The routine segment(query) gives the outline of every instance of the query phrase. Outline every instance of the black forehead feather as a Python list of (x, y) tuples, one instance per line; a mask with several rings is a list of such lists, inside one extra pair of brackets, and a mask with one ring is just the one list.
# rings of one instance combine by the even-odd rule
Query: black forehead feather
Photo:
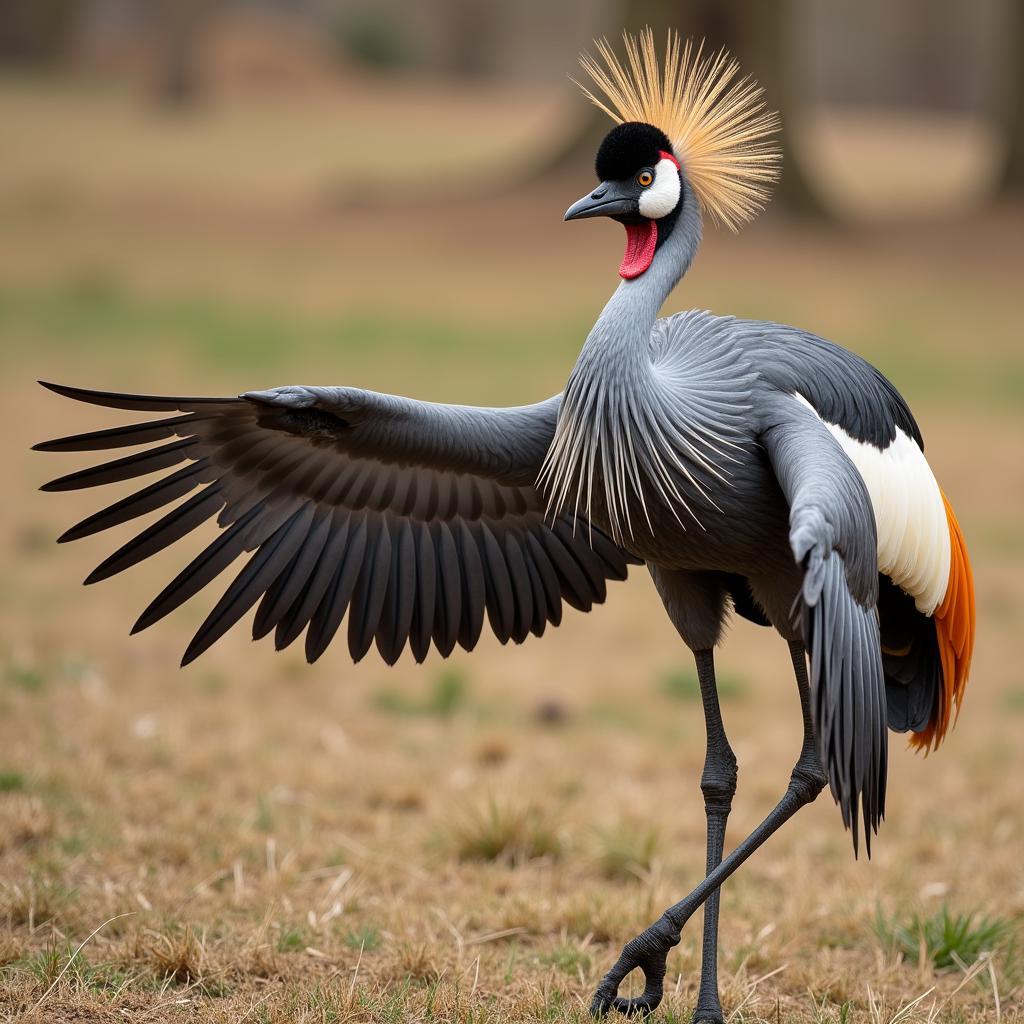
[(652, 125), (642, 122), (625, 122), (615, 127), (606, 135), (598, 150), (595, 163), (595, 169), (599, 180), (620, 180), (630, 177), (643, 167), (656, 165), (659, 158), (659, 151), (672, 152), (671, 142), (664, 133)]

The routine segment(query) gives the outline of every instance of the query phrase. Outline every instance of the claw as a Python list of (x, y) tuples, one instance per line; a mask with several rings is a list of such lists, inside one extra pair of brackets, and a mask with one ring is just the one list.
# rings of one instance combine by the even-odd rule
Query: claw
[(633, 998), (616, 997), (612, 1005), (614, 1009), (626, 1017), (638, 1016), (647, 1017), (657, 1008), (661, 1001), (660, 996), (652, 1000), (642, 996)]
[[(660, 1005), (663, 995), (663, 984), (667, 963), (667, 954), (680, 940), (679, 930), (664, 916), (625, 946), (617, 962), (601, 982), (591, 1002), (590, 1013), (593, 1018), (603, 1018), (610, 1008), (628, 1017), (649, 1015)], [(619, 985), (630, 972), (640, 967), (645, 979), (644, 991), (640, 997), (626, 998), (617, 995)]]

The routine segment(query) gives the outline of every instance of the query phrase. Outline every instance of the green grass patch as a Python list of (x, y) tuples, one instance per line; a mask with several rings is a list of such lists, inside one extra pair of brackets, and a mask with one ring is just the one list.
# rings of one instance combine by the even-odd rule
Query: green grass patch
[(581, 973), (586, 974), (589, 970), (592, 962), (589, 954), (579, 948), (567, 945), (542, 953), (539, 958), (540, 962), (547, 966), (554, 966), (568, 975), (575, 976)]
[(15, 882), (0, 887), (0, 919), (15, 926), (26, 925), (32, 930), (52, 922), (60, 922), (65, 913), (77, 899), (77, 890), (68, 887), (51, 875), (59, 873), (60, 865), (55, 863), (43, 873), (43, 869), (24, 882)]
[(598, 830), (595, 835), (595, 863), (601, 875), (610, 880), (637, 880), (649, 873), (658, 844), (659, 838), (657, 829), (621, 822), (616, 825)]
[(586, 720), (596, 726), (615, 731), (640, 732), (648, 732), (650, 728), (650, 721), (648, 709), (633, 704), (611, 701), (598, 701), (585, 708), (584, 716)]
[(15, 792), (24, 790), (26, 787), (26, 780), (23, 774), (20, 772), (8, 770), (0, 770), (0, 792)]
[[(383, 350), (398, 358), (420, 356), (487, 367), (496, 389), (485, 397), (490, 401), (536, 377), (538, 367), (556, 364), (568, 369), (589, 329), (590, 309), (560, 322), (499, 322), (398, 316), (375, 309), (317, 316), (281, 309), (231, 304), (207, 295), (152, 296), (136, 294), (108, 271), (96, 270), (43, 286), (0, 288), (0, 340), (6, 364), (38, 359), (40, 352), (76, 355), (87, 345), (91, 359), (148, 360), (153, 345), (191, 356), (201, 367), (255, 373), (285, 372), (302, 355), (316, 354), (326, 369), (358, 366), (360, 358), (373, 359)], [(920, 359), (918, 347), (903, 350), (890, 339), (877, 350), (868, 343), (850, 345), (876, 357), (881, 369), (917, 400), (956, 397), (957, 402), (1016, 409), (1024, 397), (1024, 358), (1002, 356), (998, 359), (978, 360), (973, 353)]]
[(79, 992), (88, 991), (100, 993), (119, 993), (134, 985), (138, 979), (128, 974), (118, 965), (111, 963), (92, 964), (85, 955), (67, 942), (52, 944), (46, 948), (21, 959), (13, 961), (0, 969), (0, 979), (6, 977), (12, 980), (17, 974), (26, 975), (32, 978), (40, 994), (46, 991), (59, 980), (61, 987)]
[(379, 690), (372, 698), (373, 705), (377, 710), (393, 715), (448, 718), (467, 705), (469, 688), (464, 675), (456, 669), (446, 667), (436, 675), (426, 696), (422, 699), (411, 698), (400, 691), (389, 688)]
[(93, 671), (93, 666), (86, 660), (73, 654), (64, 654), (58, 660), (48, 659), (37, 661), (22, 661), (10, 657), (3, 669), (3, 681), (14, 688), (33, 693), (43, 692), (53, 683), (79, 683)]
[(380, 354), (456, 362), (463, 366), (481, 359), (497, 389), (487, 396), (491, 400), (524, 380), (535, 380), (537, 363), (558, 362), (568, 369), (589, 327), (585, 322), (540, 323), (478, 322), (396, 315), (375, 309), (316, 316), (285, 309), (234, 305), (203, 295), (152, 296), (135, 294), (111, 277), (99, 274), (34, 288), (0, 288), (0, 345), (5, 366), (27, 361), (37, 364), (40, 354), (78, 356), (86, 345), (93, 366), (112, 359), (120, 369), (136, 360), (145, 367), (155, 346), (192, 359), (199, 367), (235, 373), (243, 367), (253, 386), (267, 386), (263, 373), (284, 372), (303, 356), (315, 356), (329, 375), (332, 369), (377, 362)]
[(1003, 692), (1002, 701), (1004, 707), (1011, 711), (1024, 713), (1024, 686), (1016, 686)]
[(348, 931), (343, 938), (344, 944), (349, 948), (366, 952), (373, 951), (379, 948), (382, 944), (382, 935), (378, 929), (369, 925)]
[(304, 928), (284, 929), (279, 937), (276, 945), (278, 952), (286, 953), (302, 951), (312, 944), (308, 933)]
[(76, 856), (84, 852), (89, 846), (89, 842), (83, 835), (75, 833), (75, 834), (60, 836), (57, 841), (57, 845), (61, 852), (67, 856)]
[[(694, 671), (681, 668), (674, 668), (663, 673), (658, 683), (658, 690), (665, 696), (673, 700), (688, 702), (701, 702), (701, 693), (699, 679)], [(717, 691), (721, 701), (726, 702), (744, 699), (748, 693), (747, 683), (742, 677), (732, 674), (718, 672), (716, 676)]]
[(533, 807), (498, 801), (492, 798), (481, 807), (466, 812), (450, 827), (453, 848), (460, 860), (516, 863), (544, 857), (557, 858), (562, 852), (561, 837), (545, 815)]
[(30, 692), (41, 692), (45, 687), (48, 681), (48, 675), (38, 666), (12, 662), (7, 665), (4, 674), (5, 681), (15, 688)]
[(274, 832), (275, 824), (275, 820), (273, 810), (269, 798), (264, 794), (258, 794), (256, 813), (254, 819), (254, 825), (257, 830), (266, 833)]
[(1003, 952), (1005, 961), (1004, 967), (1013, 969), (1016, 958), (1015, 933), (1018, 927), (1011, 919), (997, 916), (986, 916), (977, 911), (955, 914), (945, 903), (941, 909), (929, 916), (915, 912), (905, 918), (887, 917), (880, 910), (876, 917), (874, 930), (881, 943), (914, 963), (925, 961), (938, 971), (970, 965), (984, 952)]
[(852, 1002), (848, 1000), (839, 1005), (831, 1003), (827, 994), (821, 997), (820, 1003), (812, 994), (811, 999), (812, 1011), (815, 1024), (853, 1024), (854, 1019), (854, 1007)]

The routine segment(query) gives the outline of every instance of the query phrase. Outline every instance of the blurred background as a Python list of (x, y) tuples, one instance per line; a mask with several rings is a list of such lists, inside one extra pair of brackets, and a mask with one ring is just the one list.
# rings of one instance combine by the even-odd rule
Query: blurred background
[[(873, 864), (853, 861), (835, 809), (825, 797), (777, 837), (724, 891), (724, 999), (735, 1020), (882, 1021), (928, 991), (902, 1021), (1015, 1019), (1024, 980), (1021, 776), (1024, 678), (1017, 646), (1024, 600), (1024, 331), (1024, 11), (1018, 0), (603, 0), (5, 0), (0, 9), (0, 375), (3, 575), (0, 592), (0, 1012), (60, 1019), (393, 1020), (436, 1012), (441, 1020), (570, 1020), (623, 941), (703, 873), (702, 720), (692, 668), (642, 571), (610, 591), (608, 605), (518, 649), (490, 642), (448, 663), (350, 666), (340, 649), (313, 667), (233, 635), (184, 673), (174, 665), (213, 595), (131, 642), (124, 634), (138, 611), (207, 536), (89, 592), (77, 583), (122, 537), (56, 548), (60, 530), (120, 494), (36, 495), (38, 484), (77, 465), (73, 457), (29, 455), (31, 442), (114, 422), (40, 391), (36, 377), (134, 392), (226, 393), (287, 383), (345, 383), (439, 400), (483, 404), (530, 403), (560, 390), (589, 327), (617, 281), (620, 231), (600, 222), (563, 225), (562, 211), (591, 186), (593, 152), (607, 125), (567, 78), (594, 37), (667, 26), (734, 52), (783, 116), (784, 175), (768, 211), (739, 235), (709, 228), (698, 261), (667, 305), (792, 322), (862, 353), (889, 375), (915, 408), (935, 471), (960, 516), (976, 567), (979, 645), (961, 726), (927, 762), (892, 738), (890, 813)], [(720, 657), (726, 718), (742, 768), (728, 845), (743, 837), (781, 793), (798, 746), (799, 720), (784, 644), (740, 622)], [(685, 1019), (696, 993), (697, 928), (670, 960), (670, 1011)]]

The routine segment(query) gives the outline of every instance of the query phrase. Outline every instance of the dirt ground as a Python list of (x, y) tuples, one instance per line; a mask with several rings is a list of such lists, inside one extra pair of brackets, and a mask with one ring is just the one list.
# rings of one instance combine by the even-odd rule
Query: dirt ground
[[(506, 194), (359, 193), (366, 158), (338, 194), (314, 186), (278, 153), (248, 194), (251, 145), (216, 177), (239, 185), (233, 203), (187, 187), (133, 188), (142, 178), (94, 159), (84, 188), (57, 146), (47, 188), (0, 172), (0, 448), (6, 500), (0, 505), (0, 1014), (14, 1021), (583, 1021), (590, 992), (626, 940), (700, 880), (704, 862), (703, 723), (688, 660), (642, 570), (610, 589), (607, 605), (519, 648), (484, 640), (471, 656), (351, 666), (340, 649), (313, 665), (250, 642), (241, 627), (184, 672), (177, 658), (216, 595), (203, 595), (148, 633), (128, 639), (129, 623), (206, 535), (93, 589), (77, 584), (129, 531), (57, 548), (54, 536), (120, 493), (37, 494), (37, 486), (83, 461), (27, 451), (39, 439), (120, 422), (118, 414), (72, 405), (36, 388), (34, 378), (151, 392), (229, 393), (281, 383), (349, 383), (424, 397), (482, 404), (531, 401), (559, 390), (587, 329), (614, 284), (621, 240), (611, 224), (562, 225), (560, 212), (590, 184), (569, 176)], [(711, 230), (696, 266), (668, 303), (799, 323), (877, 361), (914, 405), (932, 465), (958, 513), (975, 563), (979, 624), (975, 666), (961, 721), (940, 751), (923, 759), (892, 738), (888, 815), (871, 861), (854, 859), (837, 810), (826, 795), (777, 835), (723, 890), (721, 974), (726, 1015), (734, 1022), (960, 1022), (1024, 1020), (1024, 748), (1024, 679), (1018, 651), (1024, 608), (1021, 279), (1024, 209), (1003, 206), (936, 223), (827, 230), (768, 216), (736, 238)], [(785, 645), (766, 631), (737, 622), (719, 656), (726, 724), (741, 766), (726, 846), (739, 842), (782, 793), (799, 744), (798, 708)], [(700, 921), (694, 919), (671, 957), (662, 1021), (687, 1021), (697, 993)], [(944, 907), (973, 921), (943, 961), (918, 923), (940, 919)], [(315, 147), (316, 118), (308, 117), (288, 145)]]

